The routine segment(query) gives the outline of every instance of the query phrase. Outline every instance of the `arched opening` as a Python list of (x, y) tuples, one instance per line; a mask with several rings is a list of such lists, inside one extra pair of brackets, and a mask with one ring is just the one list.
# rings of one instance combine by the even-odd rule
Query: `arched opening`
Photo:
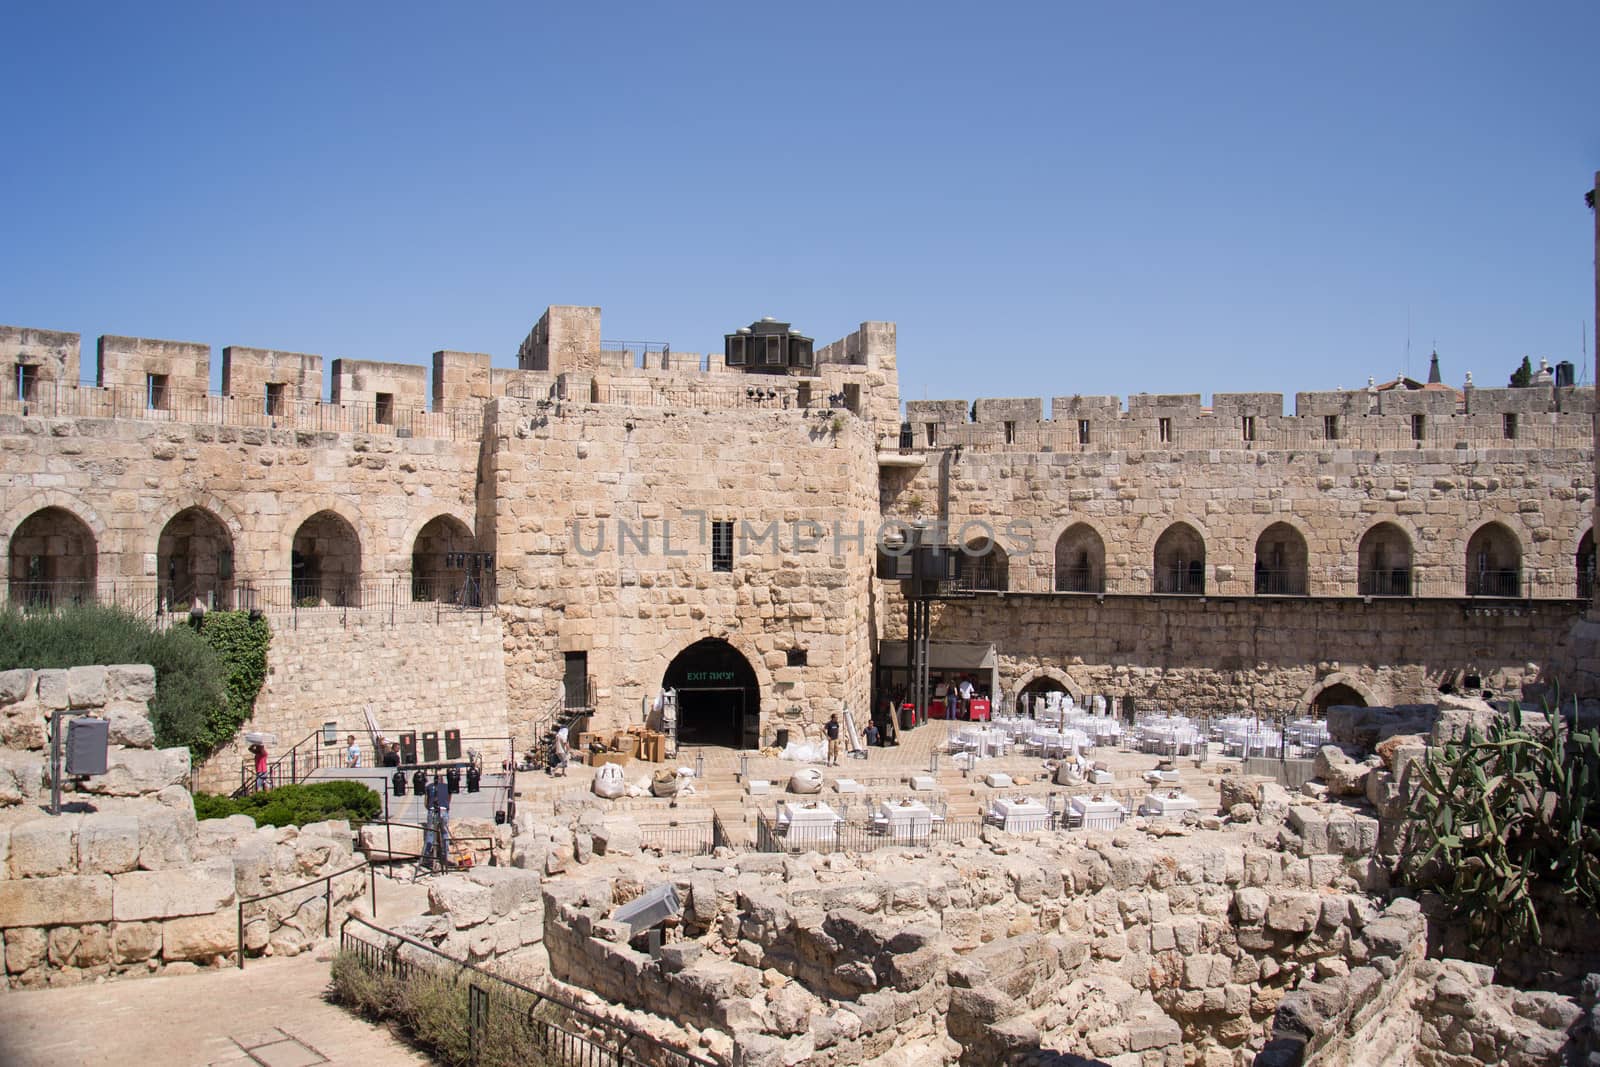
[(302, 606), (357, 606), (359, 602), (359, 587), (361, 572), (361, 549), (358, 535), (346, 520), (331, 511), (320, 511), (304, 521), (295, 533), (291, 556), (292, 589), (295, 603)]
[(45, 607), (94, 602), (97, 570), (97, 547), (93, 532), (87, 524), (66, 509), (52, 506), (36, 511), (21, 522), (11, 536), (9, 565), (10, 597), (13, 603)]
[(1469, 540), (1466, 557), (1467, 574), (1466, 591), (1469, 596), (1515, 597), (1520, 595), (1520, 568), (1521, 548), (1514, 534), (1503, 525), (1491, 522), (1478, 529)]
[(459, 519), (443, 514), (427, 522), (418, 533), (412, 549), (412, 597), (417, 601), (460, 602), (462, 587), (476, 568), (476, 561), (462, 558), (476, 549), (473, 534)]
[(1186, 523), (1178, 522), (1166, 529), (1157, 541), (1154, 552), (1154, 592), (1170, 594), (1203, 594), (1205, 590), (1205, 544), (1198, 531)]
[(1054, 589), (1059, 592), (1100, 593), (1105, 591), (1104, 543), (1098, 532), (1085, 523), (1076, 523), (1063, 532), (1056, 543)]
[(1580, 540), (1576, 556), (1577, 584), (1577, 594), (1580, 599), (1590, 600), (1594, 597), (1597, 560), (1593, 530), (1585, 532)]
[(1304, 596), (1307, 592), (1308, 550), (1305, 539), (1295, 527), (1287, 523), (1277, 522), (1265, 529), (1257, 540), (1255, 559), (1255, 594), (1260, 595), (1283, 595)]
[(1362, 537), (1358, 552), (1358, 592), (1364, 596), (1410, 596), (1412, 588), (1412, 548), (1408, 536), (1395, 524), (1384, 522), (1374, 526)]
[(1360, 693), (1349, 685), (1342, 683), (1334, 683), (1321, 690), (1314, 698), (1311, 710), (1314, 718), (1325, 718), (1329, 709), (1338, 706), (1349, 706), (1366, 707), (1367, 703)]
[(197, 600), (207, 608), (228, 607), (230, 597), (226, 595), (233, 579), (233, 550), (231, 536), (225, 525), (216, 515), (201, 507), (189, 507), (176, 514), (163, 528), (158, 543), (158, 580), (161, 602), (168, 611), (186, 611)]
[(980, 537), (967, 543), (964, 550), (957, 555), (958, 584), (963, 588), (976, 591), (1006, 591), (1008, 587), (1008, 556), (1000, 546), (988, 537)]
[(681, 651), (672, 661), (663, 677), (662, 688), (677, 691), (677, 729), (680, 744), (757, 748), (760, 741), (760, 691), (755, 672), (743, 655), (728, 642), (715, 638), (706, 638)]

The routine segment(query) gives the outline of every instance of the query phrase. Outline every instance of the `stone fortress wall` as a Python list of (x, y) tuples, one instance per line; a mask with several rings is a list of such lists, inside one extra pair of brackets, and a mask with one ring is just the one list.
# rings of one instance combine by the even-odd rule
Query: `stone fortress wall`
[[(222, 393), (211, 394), (209, 346), (115, 336), (100, 339), (94, 385), (82, 384), (78, 335), (0, 326), (0, 443), (9, 475), (0, 485), (0, 542), (13, 601), (67, 583), (145, 610), (185, 610), (190, 602), (258, 608), (286, 621), (257, 725), (296, 739), (333, 717), (352, 725), (369, 700), (398, 722), (445, 703), (475, 730), (503, 702), (502, 729), (532, 732), (557, 697), (568, 653), (586, 652), (604, 725), (636, 720), (675, 654), (702, 638), (725, 638), (757, 672), (762, 736), (869, 702), (876, 640), (903, 636), (898, 588), (870, 582), (872, 538), (881, 519), (919, 517), (1000, 534), (979, 599), (941, 607), (935, 640), (995, 644), (1007, 691), (1045, 675), (1087, 691), (1224, 702), (1306, 699), (1337, 674), (1380, 699), (1413, 698), (1435, 681), (1472, 671), (1505, 686), (1541, 677), (1579, 610), (1579, 554), (1592, 544), (1594, 390), (1585, 388), (1427, 390), (1391, 389), (1299, 394), (1289, 417), (1278, 394), (1162, 396), (1056, 398), (1047, 421), (1042, 399), (909, 402), (901, 425), (894, 324), (873, 321), (817, 351), (813, 375), (749, 374), (713, 355), (602, 341), (598, 307), (551, 306), (520, 345), (516, 369), (492, 368), (489, 354), (439, 350), (425, 368), (230, 345), (221, 351)], [(438, 625), (440, 601), (463, 606), (461, 553), (491, 553), (500, 615), (491, 625), (469, 610), (445, 639), (400, 624)], [(704, 525), (735, 523), (734, 570), (713, 569)], [(497, 625), (504, 647), (500, 673), (476, 669)], [(290, 632), (306, 611), (337, 611), (337, 627)], [(1357, 606), (1374, 568), (1394, 597)], [(1433, 641), (1386, 640), (1389, 625), (1419, 628)], [(612, 541), (597, 553), (573, 542), (573, 529)], [(1272, 581), (1298, 573), (1299, 587), (1262, 586), (1265, 552)], [(1492, 595), (1463, 602), (1488, 566)], [(619, 546), (620, 522), (646, 541)], [(670, 557), (661, 535), (676, 522)]]

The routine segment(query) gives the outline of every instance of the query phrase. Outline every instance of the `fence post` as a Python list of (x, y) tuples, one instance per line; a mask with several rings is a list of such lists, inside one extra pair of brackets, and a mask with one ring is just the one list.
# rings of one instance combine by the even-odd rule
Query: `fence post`
[(369, 861), (368, 865), (370, 886), (370, 902), (371, 912), (374, 919), (378, 917), (376, 901), (376, 867)]
[(324, 879), (325, 885), (325, 937), (331, 936), (331, 889), (332, 875)]
[(244, 969), (245, 963), (244, 929), (243, 910), (244, 905), (241, 901), (236, 907), (237, 919), (237, 965), (240, 970)]

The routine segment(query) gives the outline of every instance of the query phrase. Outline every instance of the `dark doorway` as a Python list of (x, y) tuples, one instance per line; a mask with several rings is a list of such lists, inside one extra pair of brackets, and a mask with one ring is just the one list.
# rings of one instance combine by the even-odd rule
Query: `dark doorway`
[(1363, 707), (1368, 706), (1363, 697), (1351, 687), (1342, 683), (1336, 683), (1327, 687), (1317, 694), (1313, 701), (1312, 710), (1315, 718), (1325, 718), (1329, 708), (1337, 706), (1350, 706)]
[(662, 687), (676, 690), (679, 744), (757, 748), (760, 740), (760, 693), (754, 670), (739, 651), (722, 639), (706, 638), (686, 648), (670, 664), (663, 678)]

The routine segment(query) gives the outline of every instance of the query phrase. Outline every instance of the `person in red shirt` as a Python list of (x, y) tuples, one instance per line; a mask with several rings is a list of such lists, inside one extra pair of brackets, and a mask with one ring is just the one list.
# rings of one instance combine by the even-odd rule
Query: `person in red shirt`
[(254, 766), (256, 777), (256, 786), (258, 790), (268, 788), (268, 756), (266, 748), (263, 744), (256, 743), (251, 746), (251, 750), (254, 754)]

